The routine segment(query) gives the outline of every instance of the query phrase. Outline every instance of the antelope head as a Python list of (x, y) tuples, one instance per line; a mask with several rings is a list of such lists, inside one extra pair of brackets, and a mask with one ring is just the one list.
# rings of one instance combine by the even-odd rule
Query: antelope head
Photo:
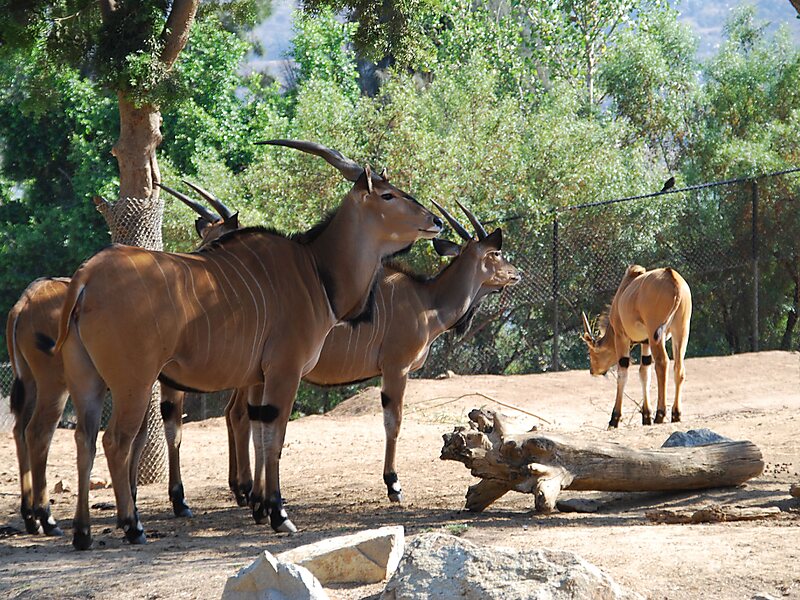
[(193, 189), (209, 202), (219, 214), (214, 215), (201, 204), (193, 200), (187, 196), (161, 183), (156, 183), (160, 187), (183, 202), (200, 215), (195, 222), (195, 228), (201, 240), (201, 247), (209, 244), (226, 233), (239, 228), (238, 213), (234, 213), (212, 194), (201, 187), (184, 180), (184, 183)]
[(342, 204), (343, 208), (348, 205), (357, 208), (360, 222), (376, 230), (376, 239), (391, 252), (397, 252), (406, 248), (419, 238), (431, 239), (440, 233), (443, 223), (439, 217), (435, 216), (410, 195), (391, 184), (386, 169), (377, 175), (368, 165), (363, 167), (337, 151), (313, 142), (290, 140), (268, 140), (256, 143), (291, 147), (323, 158), (340, 172), (347, 180), (355, 182)]
[(465, 243), (461, 245), (439, 238), (433, 240), (433, 244), (436, 251), (440, 256), (458, 257), (460, 261), (469, 261), (475, 265), (475, 278), (482, 290), (481, 297), (489, 293), (499, 292), (507, 286), (515, 285), (520, 281), (521, 277), (517, 269), (502, 256), (502, 231), (499, 227), (489, 235), (477, 218), (472, 212), (457, 201), (458, 205), (467, 217), (475, 230), (475, 236), (471, 235), (450, 213), (435, 201), (432, 201), (448, 222), (456, 233)]
[(584, 332), (581, 337), (586, 344), (589, 352), (590, 360), (590, 375), (597, 376), (605, 375), (608, 371), (616, 362), (616, 353), (613, 344), (605, 344), (606, 335), (595, 334), (586, 313), (582, 311), (582, 319), (584, 328)]

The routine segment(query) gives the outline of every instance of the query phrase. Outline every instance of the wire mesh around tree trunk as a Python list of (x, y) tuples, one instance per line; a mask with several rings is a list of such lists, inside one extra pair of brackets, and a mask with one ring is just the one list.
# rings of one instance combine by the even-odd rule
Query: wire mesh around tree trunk
[[(162, 229), (164, 202), (159, 198), (138, 199), (134, 198), (124, 198), (114, 202), (110, 202), (100, 199), (96, 200), (98, 210), (104, 217), (110, 228), (112, 242), (154, 250), (163, 250)], [(160, 413), (160, 388), (157, 383), (153, 388), (146, 415), (147, 423), (147, 439), (140, 461), (138, 471), (138, 484), (160, 483), (166, 480), (167, 448)]]

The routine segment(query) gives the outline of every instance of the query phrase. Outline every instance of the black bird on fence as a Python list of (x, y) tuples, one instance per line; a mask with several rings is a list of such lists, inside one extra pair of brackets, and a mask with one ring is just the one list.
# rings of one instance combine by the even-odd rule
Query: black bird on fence
[(671, 176), (664, 184), (660, 192), (661, 193), (663, 193), (672, 188), (675, 184), (675, 180), (674, 176)]

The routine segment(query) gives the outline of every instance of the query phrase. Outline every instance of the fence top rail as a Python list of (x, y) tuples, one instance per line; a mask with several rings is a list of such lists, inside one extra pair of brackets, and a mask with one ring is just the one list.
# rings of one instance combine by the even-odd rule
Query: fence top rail
[(800, 167), (796, 167), (780, 171), (769, 173), (719, 181), (693, 185), (682, 188), (675, 188), (652, 193), (609, 200), (587, 203), (560, 208), (555, 208), (553, 212), (560, 212), (607, 205), (622, 202), (684, 192), (745, 182), (753, 182), (760, 179), (800, 172)]
[[(800, 172), (800, 166), (789, 169), (768, 173), (699, 184), (680, 188), (675, 188), (652, 193), (568, 206), (564, 207), (556, 207), (540, 210), (540, 214), (548, 213), (557, 218), (558, 213), (583, 209), (660, 196), (670, 194), (682, 193), (695, 190), (747, 182), (754, 182), (760, 179), (773, 177)], [(529, 217), (530, 213), (526, 215), (513, 215), (483, 222), (487, 225), (496, 222), (508, 222)]]

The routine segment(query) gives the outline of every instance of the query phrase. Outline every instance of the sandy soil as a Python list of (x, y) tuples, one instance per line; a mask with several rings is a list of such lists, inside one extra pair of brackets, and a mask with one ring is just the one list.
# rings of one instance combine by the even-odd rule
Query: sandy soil
[[(412, 381), (408, 387), (406, 415), (399, 446), (398, 469), (406, 498), (402, 506), (389, 505), (381, 478), (383, 437), (378, 388), (368, 389), (325, 416), (307, 417), (290, 423), (282, 463), (283, 489), (290, 515), (301, 531), (293, 536), (273, 534), (266, 526), (255, 526), (247, 510), (236, 507), (227, 489), (226, 429), (221, 418), (186, 425), (183, 446), (183, 478), (195, 518), (183, 521), (172, 517), (164, 483), (139, 488), (139, 507), (150, 542), (143, 547), (129, 547), (115, 528), (112, 490), (92, 491), (94, 544), (91, 552), (73, 552), (69, 539), (8, 534), (8, 527), (21, 529), (15, 452), (11, 432), (0, 436), (0, 526), (7, 527), (0, 541), (0, 596), (12, 598), (218, 598), (228, 576), (247, 564), (264, 548), (274, 553), (331, 536), (391, 524), (404, 524), (408, 536), (431, 530), (451, 531), (479, 544), (517, 548), (548, 547), (575, 551), (613, 576), (618, 582), (652, 599), (750, 598), (757, 593), (800, 600), (800, 502), (787, 494), (791, 483), (800, 483), (800, 356), (795, 353), (764, 353), (688, 360), (682, 424), (641, 427), (633, 400), (626, 400), (621, 429), (606, 431), (615, 385), (613, 378), (592, 379), (585, 371), (510, 377), (476, 376)], [(563, 492), (562, 497), (591, 497), (604, 503), (599, 513), (534, 515), (531, 496), (510, 493), (480, 515), (462, 511), (465, 491), (474, 480), (460, 463), (439, 460), (442, 434), (467, 421), (466, 414), (473, 407), (501, 408), (479, 393), (526, 410), (551, 421), (542, 430), (578, 434), (590, 440), (611, 440), (638, 448), (659, 447), (672, 431), (706, 427), (731, 438), (753, 440), (762, 450), (767, 466), (764, 473), (743, 487), (694, 493), (628, 494)], [(777, 520), (693, 525), (653, 525), (643, 515), (652, 508), (699, 508), (711, 503), (780, 507), (784, 511)], [(72, 431), (58, 430), (50, 453), (49, 486), (62, 479), (74, 485), (76, 479)], [(341, 586), (328, 590), (333, 599), (377, 598), (383, 586)], [(68, 532), (75, 500), (73, 493), (54, 494), (53, 512)], [(101, 446), (95, 465), (95, 475), (108, 476)], [(638, 380), (630, 379), (629, 396), (639, 400)]]

